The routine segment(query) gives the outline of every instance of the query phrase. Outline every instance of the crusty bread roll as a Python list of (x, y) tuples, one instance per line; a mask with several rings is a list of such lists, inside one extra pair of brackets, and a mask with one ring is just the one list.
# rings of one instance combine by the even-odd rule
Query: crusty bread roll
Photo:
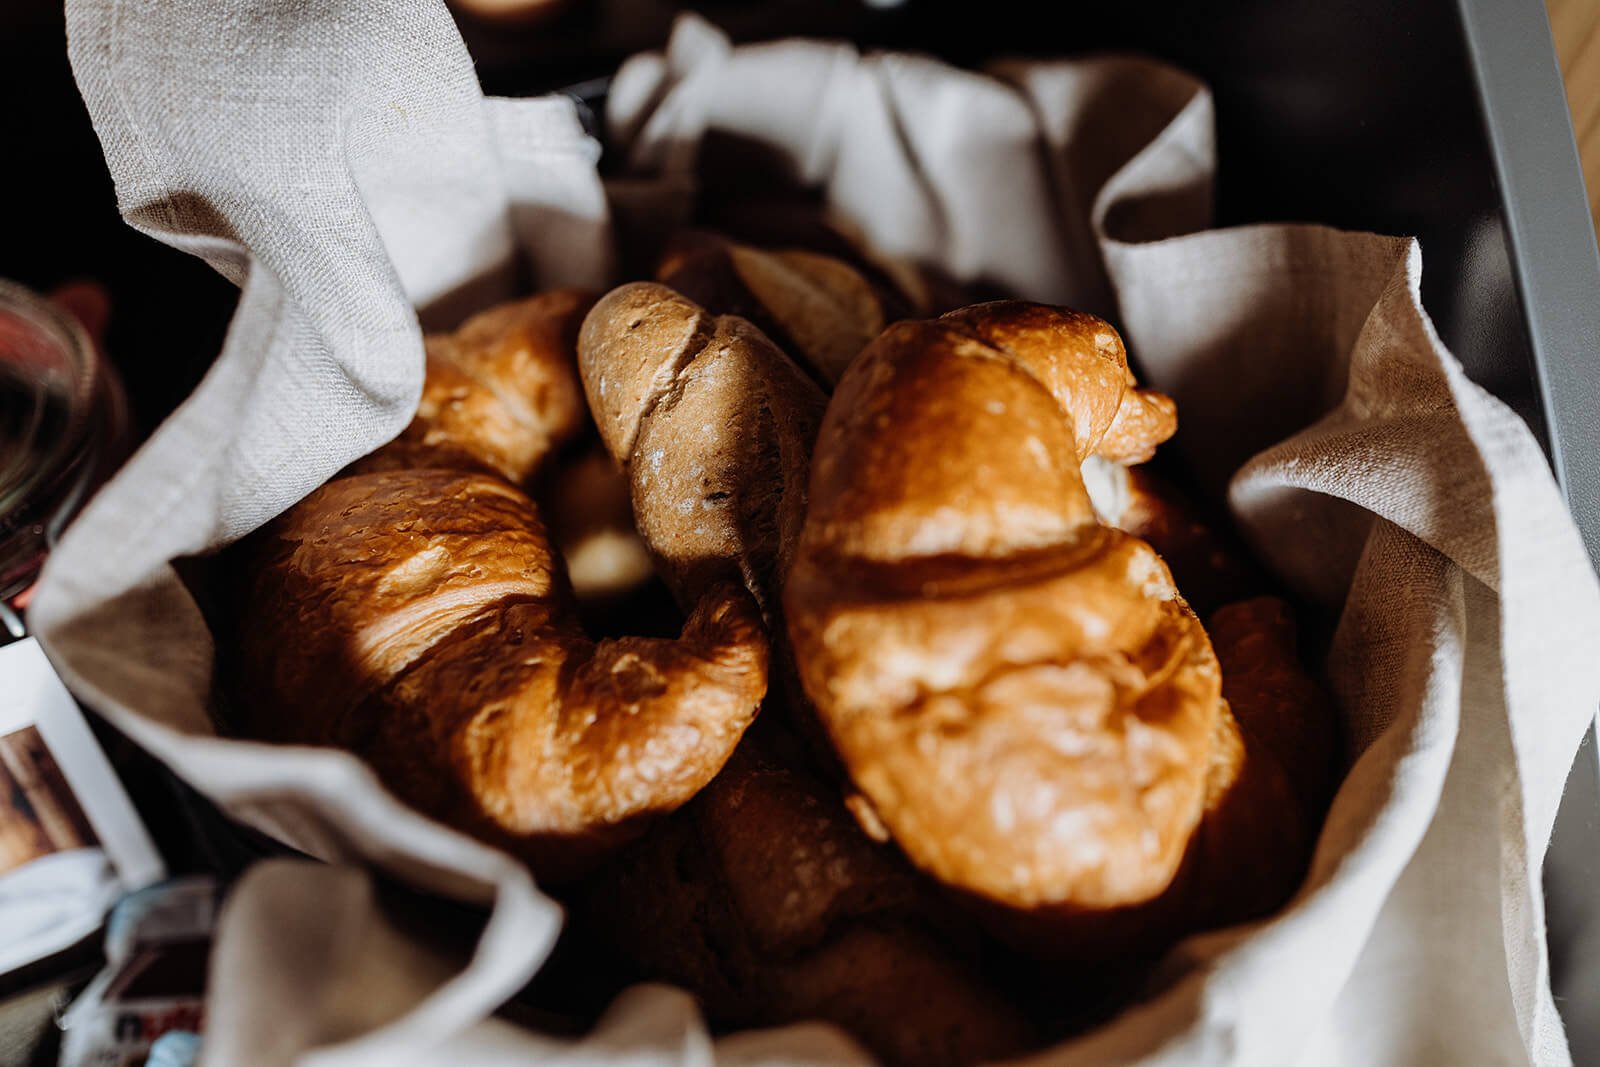
[(253, 536), (246, 550), (241, 653), (243, 727), (263, 739), (344, 746), (368, 760), (391, 789), (422, 811), (518, 850), (547, 878), (566, 878), (640, 828), (642, 819), (676, 808), (714, 776), (752, 719), (766, 688), (767, 640), (756, 603), (736, 581), (681, 586), (690, 613), (680, 638), (590, 641), (575, 621), (571, 590), (534, 503), (506, 478), (526, 478), (577, 424), (578, 394), (571, 340), (587, 302), (549, 294), (472, 319), (459, 333), (430, 343), (431, 369), (446, 368), (447, 391), (430, 381), (427, 402), (402, 438), (315, 492)]
[[(1248, 748), (1223, 697), (1223, 675), (1208, 637), (1150, 545), (1098, 521), (1080, 467), (1093, 454), (1122, 463), (1142, 461), (1176, 428), (1170, 400), (1136, 388), (1116, 331), (1091, 315), (1006, 301), (967, 308), (937, 320), (896, 324), (859, 355), (839, 384), (821, 428), (813, 460), (809, 509), (784, 597), (789, 632), (803, 684), (853, 778), (890, 834), (917, 866), (970, 895), (1039, 947), (1073, 951), (1085, 917), (1109, 916), (1155, 901), (1172, 886), (1205, 814), (1227, 803), (1238, 781), (1288, 777), (1266, 744)], [(1059, 947), (1037, 936), (1054, 925), (1068, 931)]]
[(818, 381), (831, 388), (857, 353), (891, 321), (911, 310), (893, 292), (872, 283), (849, 263), (827, 255), (800, 249), (761, 250), (698, 231), (681, 232), (670, 244), (657, 269), (656, 279), (714, 314), (739, 316), (757, 327), (781, 349), (799, 359)]
[(753, 186), (742, 178), (713, 198), (702, 197), (701, 224), (742, 244), (762, 248), (803, 249), (847, 263), (880, 290), (894, 294), (905, 307), (905, 313), (917, 317), (932, 317), (982, 298), (933, 266), (885, 254), (854, 224), (819, 201), (813, 191), (774, 191)]
[(693, 801), (612, 862), (589, 886), (580, 906), (622, 954), (636, 962), (642, 977), (673, 982), (694, 992), (714, 1022), (739, 1028), (819, 1019), (838, 1024), (887, 1064), (927, 1067), (975, 1063), (1023, 1052), (1041, 1037), (977, 965), (970, 933), (894, 852), (869, 841), (845, 810), (834, 787), (806, 769), (794, 745), (763, 722), (743, 742), (722, 773)]
[(603, 441), (629, 477), (636, 524), (665, 581), (683, 603), (693, 602), (692, 592), (719, 578), (741, 579), (769, 612), (777, 610), (777, 594), (805, 513), (805, 492), (810, 452), (825, 401), (820, 389), (759, 331), (740, 318), (713, 315), (671, 289), (655, 283), (631, 283), (602, 297), (584, 321), (577, 350), (583, 385)]

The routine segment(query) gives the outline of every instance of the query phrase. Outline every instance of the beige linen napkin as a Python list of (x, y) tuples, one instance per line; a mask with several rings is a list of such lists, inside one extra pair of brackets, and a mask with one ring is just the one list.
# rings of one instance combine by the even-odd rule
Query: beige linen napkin
[[(1600, 695), (1600, 591), (1535, 441), (1503, 405), (1464, 378), (1419, 306), (1420, 253), (1412, 241), (1300, 225), (1208, 230), (1213, 153), (1209, 96), (1184, 74), (1128, 57), (1007, 65), (979, 76), (919, 56), (860, 56), (845, 46), (793, 41), (735, 48), (703, 23), (686, 20), (663, 55), (636, 57), (618, 73), (609, 105), (614, 149), (636, 172), (630, 195), (661, 212), (685, 209), (698, 139), (712, 129), (765, 141), (879, 247), (1038, 299), (1076, 303), (1114, 318), (1152, 382), (1176, 394), (1184, 421), (1176, 446), (1233, 507), (1264, 559), (1307, 598), (1340, 618), (1328, 665), (1347, 723), (1353, 766), (1334, 804), (1305, 890), (1274, 920), (1189, 939), (1163, 963), (1158, 994), (1091, 1034), (1035, 1057), (1037, 1063), (1565, 1063), (1568, 1053), (1549, 995), (1538, 872), (1565, 772)], [(654, 987), (627, 993), (588, 1038), (561, 1042), (485, 1018), (544, 958), (558, 917), (516, 864), (400, 808), (347, 756), (217, 739), (206, 710), (210, 638), (167, 561), (220, 544), (259, 524), (404, 423), (421, 377), (419, 334), (408, 309), (500, 272), (515, 246), (541, 268), (540, 281), (597, 280), (608, 260), (592, 150), (562, 101), (485, 101), (442, 7), (381, 0), (355, 5), (68, 0), (73, 62), (130, 222), (205, 257), (244, 286), (230, 340), (207, 381), (84, 515), (50, 564), (32, 619), (73, 689), (233, 814), (323, 857), (378, 864), (426, 888), (494, 904), (469, 963), (432, 956), (382, 919), (355, 869), (272, 862), (251, 873), (231, 898), (215, 960), (207, 1063), (839, 1063), (860, 1055), (824, 1027), (806, 1026), (710, 1041), (686, 997)]]

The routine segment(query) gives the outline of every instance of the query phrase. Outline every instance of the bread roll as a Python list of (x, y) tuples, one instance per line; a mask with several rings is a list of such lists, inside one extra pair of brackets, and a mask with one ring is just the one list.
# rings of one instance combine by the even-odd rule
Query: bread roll
[(777, 594), (805, 513), (805, 490), (811, 446), (825, 401), (821, 391), (761, 332), (736, 316), (715, 317), (673, 290), (655, 283), (635, 283), (618, 287), (599, 301), (585, 319), (579, 339), (579, 364), (584, 388), (603, 441), (629, 478), (636, 524), (666, 583), (684, 603), (711, 579), (741, 580), (769, 613), (777, 611)]
[(714, 1022), (743, 1028), (819, 1019), (840, 1025), (886, 1063), (932, 1067), (972, 1063), (1020, 1053), (1038, 1042), (1040, 1036), (977, 967), (970, 940), (931, 891), (893, 852), (868, 841), (841, 804), (837, 790), (809, 771), (782, 737), (760, 728), (748, 735), (721, 775), (696, 799), (611, 863), (592, 884), (581, 907), (648, 979), (669, 981), (692, 990)]
[(807, 250), (847, 263), (880, 290), (893, 294), (904, 309), (903, 314), (916, 317), (933, 317), (982, 298), (934, 267), (884, 253), (855, 225), (820, 202), (812, 191), (752, 191), (748, 182), (742, 181), (718, 192), (723, 195), (702, 198), (701, 218), (703, 225), (738, 242), (758, 248)]
[(795, 249), (765, 251), (693, 231), (680, 234), (669, 246), (657, 270), (656, 279), (714, 314), (739, 316), (754, 325), (784, 351), (799, 360), (819, 382), (831, 388), (849, 363), (892, 319), (905, 315), (909, 309), (891, 292), (868, 281), (865, 276), (843, 260), (810, 251)]

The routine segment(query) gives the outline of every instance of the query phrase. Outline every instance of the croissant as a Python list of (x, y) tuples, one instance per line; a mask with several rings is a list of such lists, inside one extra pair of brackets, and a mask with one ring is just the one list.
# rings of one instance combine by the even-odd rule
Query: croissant
[[(1123, 926), (1098, 920), (1152, 905), (1172, 888), (1181, 868), (1198, 867), (1200, 882), (1240, 853), (1236, 838), (1197, 861), (1192, 846), (1208, 812), (1229, 811), (1225, 828), (1239, 827), (1234, 795), (1292, 777), (1269, 747), (1242, 733), (1225, 699), (1217, 653), (1159, 555), (1145, 542), (1099, 521), (1081, 467), (1093, 455), (1122, 464), (1145, 460), (1176, 428), (1172, 401), (1135, 385), (1118, 334), (1093, 316), (1034, 304), (999, 301), (888, 328), (849, 366), (829, 404), (814, 451), (807, 513), (783, 599), (790, 639), (804, 688), (874, 816), (917, 866), (969, 895), (1030, 939), (1055, 924), (1066, 932), (1065, 951), (1078, 951), (1083, 929), (1111, 939), (1152, 925), (1148, 913)], [(1161, 907), (1194, 917), (1207, 887), (1189, 887)]]
[(572, 366), (578, 327), (594, 298), (579, 289), (556, 289), (472, 315), (457, 331), (425, 337), (425, 377), (416, 415), (396, 439), (348, 467), (347, 473), (421, 467), (486, 470), (524, 486), (559, 445), (574, 437), (588, 417)]
[(576, 431), (582, 406), (571, 347), (589, 300), (559, 292), (488, 312), (429, 344), (429, 379), (417, 417), (398, 439), (315, 492), (253, 536), (245, 567), (242, 654), (244, 726), (263, 739), (342, 746), (364, 757), (395, 793), (432, 816), (518, 850), (546, 877), (568, 878), (641, 828), (645, 819), (681, 805), (716, 774), (754, 716), (766, 688), (767, 642), (757, 605), (736, 582), (712, 580), (680, 589), (692, 608), (678, 640), (624, 638), (594, 643), (579, 628), (564, 572), (534, 503), (507, 478), (527, 479), (556, 445)]

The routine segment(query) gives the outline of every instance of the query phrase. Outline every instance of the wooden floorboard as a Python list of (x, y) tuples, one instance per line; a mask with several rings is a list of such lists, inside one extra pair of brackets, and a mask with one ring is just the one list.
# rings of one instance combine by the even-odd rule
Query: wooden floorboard
[(1545, 0), (1554, 40), (1565, 83), (1580, 158), (1585, 174), (1591, 212), (1600, 227), (1600, 0)]

